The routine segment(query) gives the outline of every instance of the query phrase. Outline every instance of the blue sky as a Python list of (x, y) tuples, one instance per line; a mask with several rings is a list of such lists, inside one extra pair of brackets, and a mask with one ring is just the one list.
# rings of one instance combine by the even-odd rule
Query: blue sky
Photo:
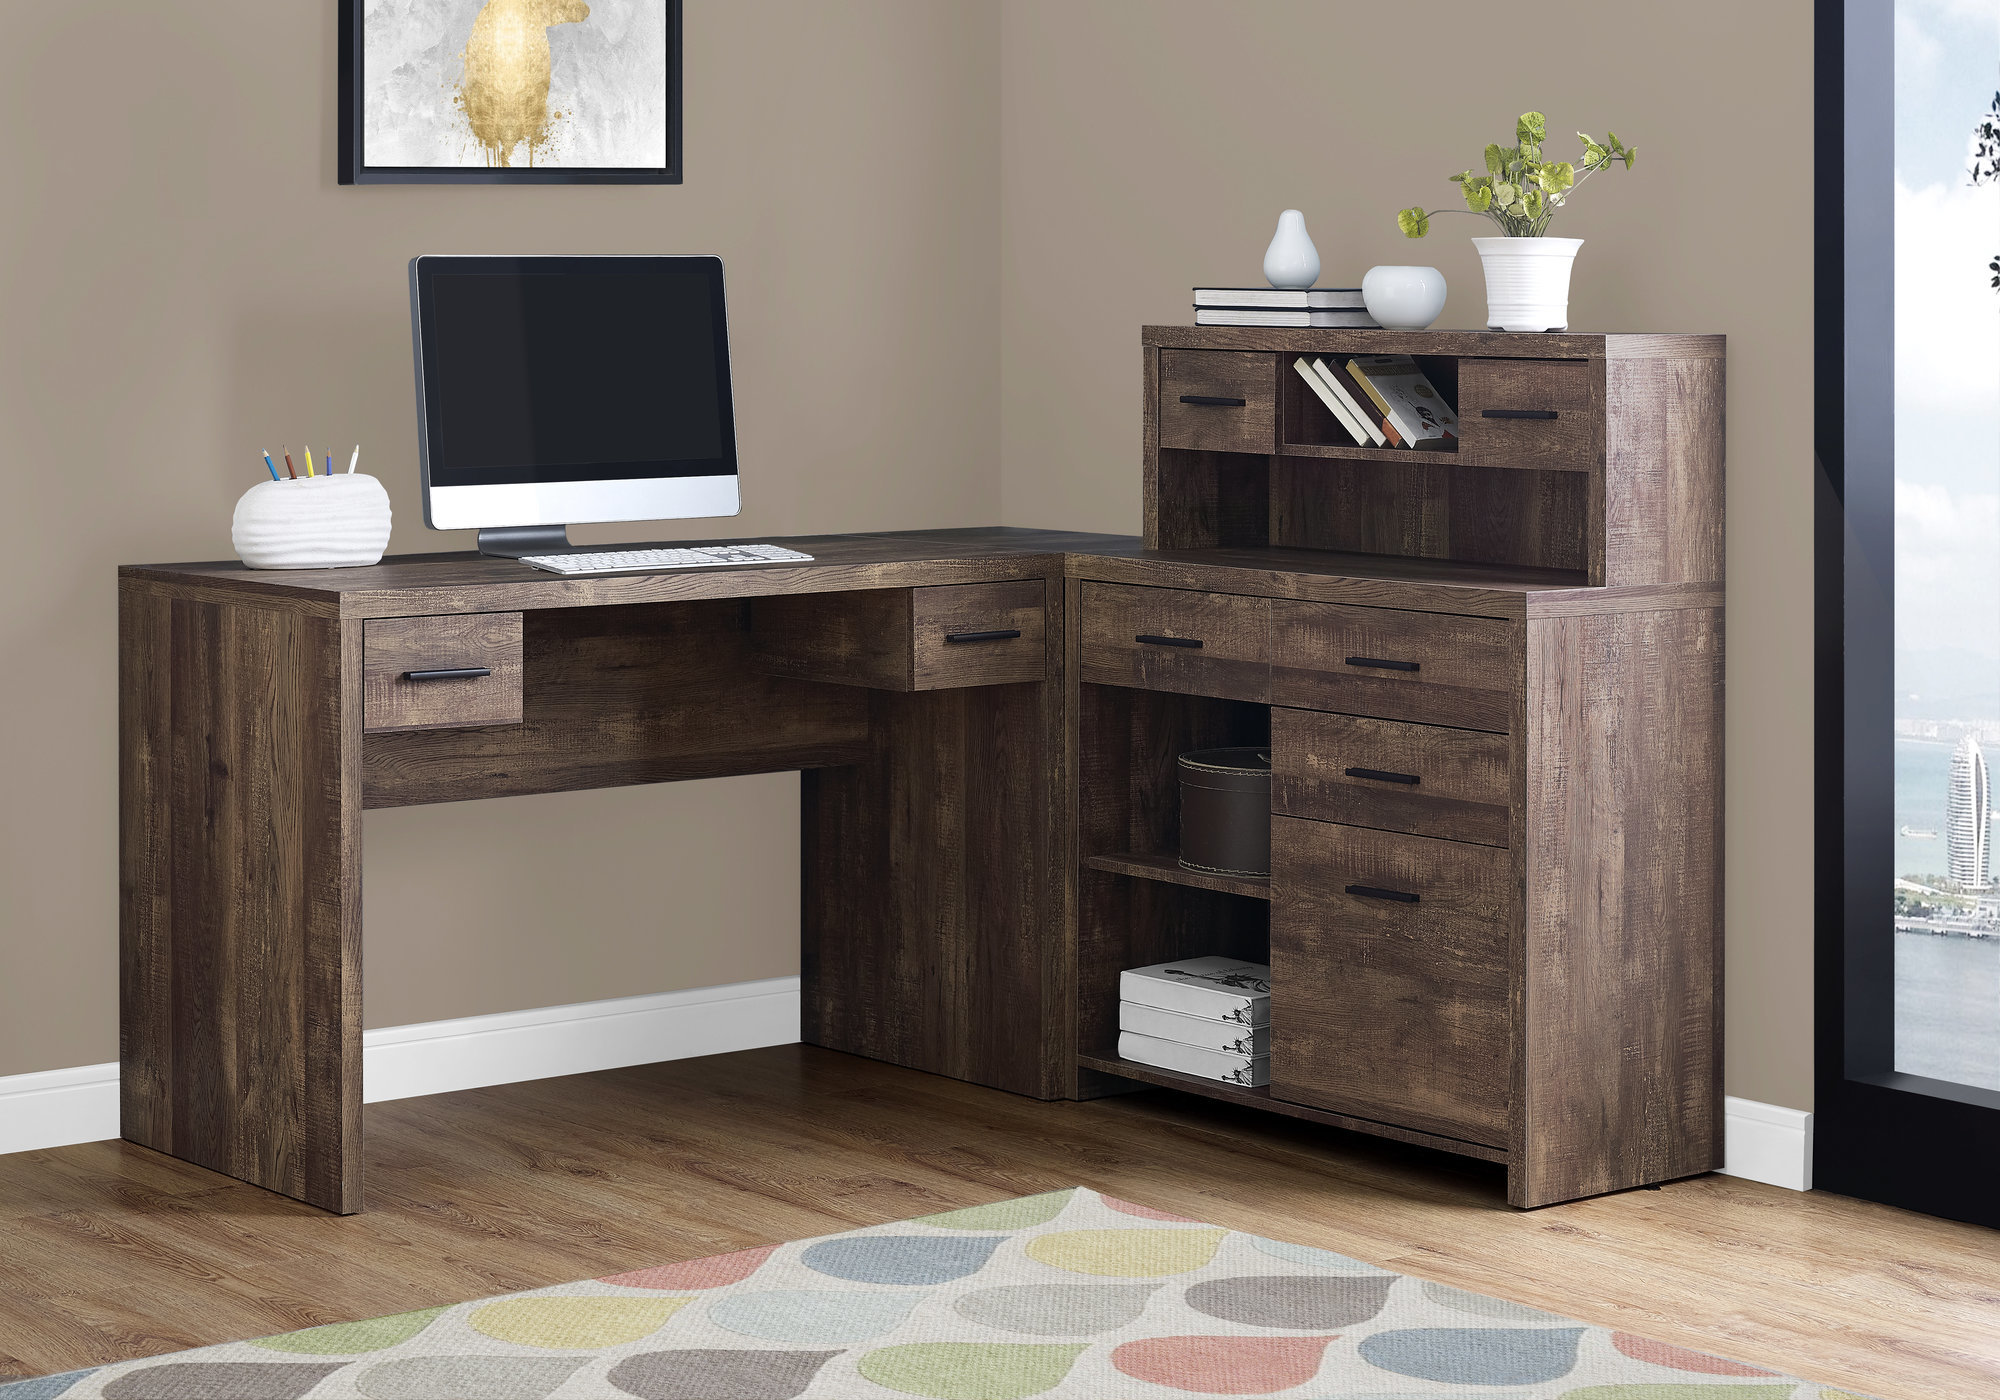
[[(2000, 693), (2000, 295), (1991, 290), (1986, 264), (2000, 249), (2000, 186), (1970, 187), (1967, 177), (1970, 132), (2000, 86), (2000, 0), (1896, 0), (1896, 51), (1897, 541), (1897, 620), (1899, 649), (1968, 651), (1964, 690)], [(1967, 714), (1960, 718), (2000, 720), (2000, 714)]]

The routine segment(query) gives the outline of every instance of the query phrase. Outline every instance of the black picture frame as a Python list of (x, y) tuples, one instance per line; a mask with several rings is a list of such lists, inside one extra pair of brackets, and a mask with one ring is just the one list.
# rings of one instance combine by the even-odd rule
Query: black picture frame
[(1887, 0), (1815, 0), (1815, 1085), (1813, 1186), (1955, 1220), (2000, 1227), (2000, 1195), (1992, 1188), (2000, 1161), (2000, 1092), (1894, 1070), (1894, 940), (1891, 889), (1894, 794), (1894, 213), (1880, 192), (1894, 164), (1893, 9)]
[(365, 83), (361, 0), (338, 0), (338, 183), (342, 185), (376, 184), (682, 184), (682, 0), (661, 0), (667, 9), (666, 104), (667, 137), (665, 166), (625, 168), (473, 167), (462, 168), (369, 166), (362, 162), (362, 118)]

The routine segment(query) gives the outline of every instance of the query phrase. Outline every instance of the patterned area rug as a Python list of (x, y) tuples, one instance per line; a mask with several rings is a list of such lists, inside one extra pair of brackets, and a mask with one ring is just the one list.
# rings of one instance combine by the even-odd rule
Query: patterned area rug
[(1465, 1396), (1539, 1400), (1863, 1400), (1838, 1390), (1377, 1268), (1333, 1253), (1225, 1230), (1077, 1189), (528, 1292), (1, 1385), (0, 1400), (579, 1400), (899, 1400), (1140, 1400), (1192, 1395), (1281, 1396), (1312, 1400), (1426, 1400)]

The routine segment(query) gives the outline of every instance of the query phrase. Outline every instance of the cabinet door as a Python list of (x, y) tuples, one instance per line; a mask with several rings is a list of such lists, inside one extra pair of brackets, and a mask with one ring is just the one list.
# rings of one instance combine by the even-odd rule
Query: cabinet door
[(1506, 849), (1281, 817), (1273, 817), (1271, 1091), (1275, 1098), (1497, 1147), (1507, 1146), (1511, 1062), (1509, 949), (1519, 917), (1510, 854)]

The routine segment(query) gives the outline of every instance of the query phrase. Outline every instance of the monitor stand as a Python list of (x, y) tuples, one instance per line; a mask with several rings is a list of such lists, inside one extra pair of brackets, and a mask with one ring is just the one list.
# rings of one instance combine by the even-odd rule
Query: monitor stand
[(478, 530), (477, 537), (478, 552), (485, 556), (517, 559), (524, 556), (563, 553), (571, 548), (564, 525), (488, 528)]

